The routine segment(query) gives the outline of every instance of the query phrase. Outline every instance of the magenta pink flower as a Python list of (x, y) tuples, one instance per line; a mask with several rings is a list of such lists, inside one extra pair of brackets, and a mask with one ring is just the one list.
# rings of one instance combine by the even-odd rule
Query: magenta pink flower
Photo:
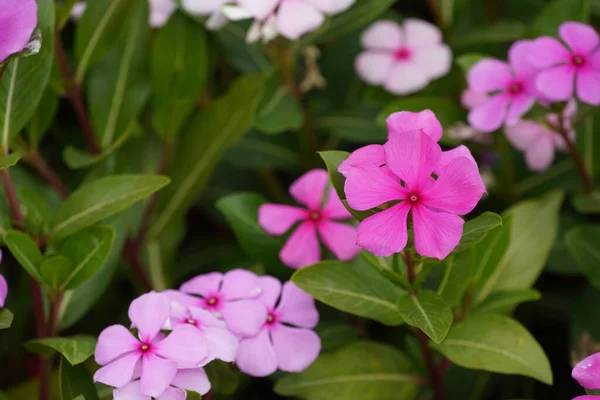
[(328, 173), (321, 169), (315, 169), (306, 173), (295, 181), (290, 187), (290, 194), (298, 202), (307, 207), (307, 209), (287, 205), (273, 204), (264, 204), (259, 208), (258, 221), (261, 227), (268, 233), (272, 235), (281, 235), (288, 231), (294, 224), (300, 222), (300, 224), (285, 244), (280, 253), (280, 258), (283, 263), (293, 268), (301, 268), (316, 263), (321, 260), (321, 252), (317, 232), (324, 243), (339, 260), (346, 261), (356, 256), (360, 250), (356, 244), (356, 231), (354, 227), (337, 221), (353, 218), (345, 208), (334, 189), (330, 187), (325, 203), (323, 198), (329, 181)]
[(37, 5), (35, 0), (4, 0), (0, 2), (0, 63), (11, 55), (20, 52), (25, 48), (29, 41), (37, 24)]
[(469, 124), (480, 131), (491, 132), (501, 127), (503, 123), (513, 124), (533, 106), (537, 93), (534, 86), (534, 81), (537, 70), (529, 61), (529, 55), (532, 50), (532, 41), (522, 40), (514, 43), (509, 50), (509, 58), (510, 64), (496, 59), (482, 59), (472, 67), (467, 76), (469, 90), (490, 95), (487, 100), (471, 109), (468, 118)]
[[(465, 146), (443, 153), (440, 146), (422, 130), (412, 130), (393, 136), (384, 145), (385, 167), (366, 164), (353, 166), (346, 174), (345, 189), (348, 203), (353, 209), (365, 211), (390, 203), (390, 207), (362, 221), (357, 230), (357, 241), (360, 246), (378, 256), (389, 256), (404, 249), (408, 241), (407, 222), (409, 213), (412, 209), (412, 223), (414, 230), (414, 243), (418, 254), (442, 260), (457, 246), (461, 238), (464, 221), (459, 216), (471, 212), (486, 191), (476, 164)], [(437, 179), (431, 176), (437, 174)]]
[[(210, 391), (211, 385), (203, 368), (195, 368), (191, 369), (179, 369), (169, 387), (160, 395), (155, 400), (185, 400), (187, 396), (186, 390), (192, 391), (204, 395)], [(141, 381), (134, 381), (119, 389), (113, 390), (113, 400), (151, 400), (151, 397), (143, 394), (142, 389)]]
[(0, 308), (4, 307), (6, 298), (8, 293), (8, 286), (6, 281), (4, 277), (0, 274)]
[[(589, 390), (600, 390), (600, 353), (595, 353), (577, 364), (572, 371), (572, 376), (580, 385)], [(580, 396), (572, 400), (600, 400), (600, 396)]]
[(216, 316), (223, 319), (228, 329), (236, 335), (254, 335), (261, 329), (262, 320), (267, 316), (263, 306), (256, 299), (260, 294), (262, 290), (257, 277), (254, 273), (244, 270), (236, 269), (223, 274), (216, 272), (200, 275), (182, 284), (179, 291), (168, 290), (164, 293), (172, 300), (187, 306), (202, 308), (211, 312)]
[(259, 334), (253, 337), (248, 337), (241, 340), (236, 362), (240, 370), (252, 376), (262, 377), (270, 375), (278, 369), (288, 372), (299, 372), (305, 369), (318, 357), (321, 347), (320, 337), (312, 330), (317, 324), (319, 317), (313, 298), (304, 292), (291, 282), (284, 283), (282, 292), (281, 282), (272, 277), (266, 276), (260, 278), (263, 289), (260, 299), (268, 311), (267, 317), (263, 321), (263, 326)]
[(390, 92), (397, 95), (410, 94), (425, 88), (430, 81), (442, 77), (448, 73), (452, 64), (452, 54), (450, 48), (442, 42), (442, 33), (436, 26), (422, 20), (407, 18), (401, 26), (394, 21), (379, 21), (370, 26), (362, 35), (361, 42), (366, 51), (360, 54), (356, 60), (355, 66), (359, 76), (368, 83), (374, 85), (381, 85)]
[(139, 375), (141, 393), (147, 396), (158, 397), (169, 387), (180, 368), (193, 368), (202, 366), (208, 357), (207, 346), (196, 328), (189, 326), (178, 326), (165, 338), (160, 332), (170, 315), (170, 300), (163, 294), (152, 292), (138, 298), (131, 303), (129, 310), (129, 318), (138, 330), (138, 338), (134, 337), (128, 329), (120, 325), (114, 325), (107, 328), (100, 334), (95, 352), (96, 362), (102, 366), (94, 375), (94, 381), (118, 388), (124, 387)]
[(530, 62), (543, 69), (536, 78), (536, 87), (544, 96), (553, 101), (566, 101), (573, 97), (575, 92), (581, 101), (594, 105), (600, 105), (600, 39), (593, 27), (579, 22), (564, 22), (559, 28), (559, 35), (569, 48), (567, 48), (556, 39), (551, 37), (541, 37), (535, 40), (529, 55)]

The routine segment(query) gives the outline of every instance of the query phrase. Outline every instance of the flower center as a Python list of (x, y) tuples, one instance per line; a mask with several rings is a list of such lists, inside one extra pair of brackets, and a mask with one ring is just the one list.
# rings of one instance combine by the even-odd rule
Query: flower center
[(523, 86), (521, 83), (517, 82), (516, 82), (512, 84), (511, 84), (509, 88), (510, 93), (514, 94), (518, 94), (522, 92), (523, 90)]
[(397, 49), (394, 52), (394, 59), (397, 61), (405, 61), (411, 58), (411, 52), (408, 48), (402, 47)]
[(276, 317), (274, 313), (273, 312), (269, 312), (267, 316), (266, 323), (267, 325), (271, 325), (276, 322)]
[(309, 220), (313, 221), (314, 222), (318, 222), (321, 218), (321, 212), (317, 210), (311, 210), (309, 214)]
[(196, 321), (190, 318), (186, 320), (186, 323), (191, 325), (195, 325), (196, 323)]
[(209, 306), (213, 306), (217, 305), (218, 301), (219, 300), (215, 297), (211, 297), (207, 299), (207, 303)]
[(582, 56), (578, 55), (573, 55), (571, 59), (572, 64), (579, 67), (584, 65), (585, 64), (585, 60)]
[(150, 344), (143, 343), (140, 347), (140, 350), (145, 353), (149, 351), (151, 348)]

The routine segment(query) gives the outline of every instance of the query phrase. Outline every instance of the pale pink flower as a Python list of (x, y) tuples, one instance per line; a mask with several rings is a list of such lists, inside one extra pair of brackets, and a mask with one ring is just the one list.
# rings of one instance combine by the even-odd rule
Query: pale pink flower
[(35, 0), (2, 0), (0, 3), (0, 62), (2, 62), (11, 55), (22, 51), (29, 42), (37, 23), (37, 5)]
[(541, 37), (535, 40), (529, 55), (530, 62), (543, 69), (536, 78), (536, 87), (544, 96), (553, 101), (566, 101), (573, 97), (576, 93), (581, 101), (594, 105), (600, 105), (600, 38), (593, 27), (579, 22), (564, 22), (559, 28), (559, 35), (569, 48), (565, 47), (560, 41), (551, 37)]
[(264, 204), (259, 208), (258, 221), (261, 227), (268, 233), (272, 235), (282, 235), (298, 222), (300, 223), (280, 252), (280, 258), (283, 263), (293, 268), (300, 268), (314, 264), (321, 260), (321, 252), (318, 235), (325, 245), (339, 260), (346, 261), (351, 259), (357, 255), (360, 249), (356, 244), (356, 231), (354, 227), (337, 221), (353, 218), (340, 200), (334, 188), (329, 188), (326, 200), (324, 196), (330, 179), (327, 171), (320, 169), (315, 169), (306, 173), (295, 181), (290, 187), (290, 194), (299, 203), (307, 207), (307, 209), (293, 206), (277, 204)]
[(383, 146), (385, 165), (360, 164), (352, 166), (346, 174), (345, 191), (349, 206), (356, 210), (365, 211), (390, 203), (389, 208), (363, 220), (357, 228), (357, 242), (360, 246), (378, 256), (389, 256), (404, 249), (408, 241), (407, 224), (409, 213), (412, 209), (412, 225), (414, 229), (414, 242), (417, 252), (423, 256), (444, 259), (458, 244), (462, 236), (464, 220), (458, 216), (471, 212), (486, 191), (476, 164), (465, 146), (443, 153), (439, 145), (420, 128), (392, 136)]
[(223, 8), (225, 4), (231, 2), (231, 0), (181, 0), (182, 8), (187, 12), (193, 15), (206, 16), (210, 16), (206, 22), (206, 26), (208, 29), (215, 30), (220, 28), (227, 22), (227, 18), (223, 12)]
[(355, 66), (359, 76), (370, 85), (381, 85), (388, 91), (397, 95), (403, 95), (416, 92), (426, 87), (430, 81), (442, 77), (448, 73), (452, 64), (452, 54), (450, 48), (442, 42), (442, 33), (436, 26), (422, 20), (407, 18), (402, 25), (392, 21), (379, 21), (370, 26), (361, 36), (361, 43), (366, 50), (356, 58)]
[[(580, 385), (589, 390), (600, 390), (600, 353), (595, 353), (578, 363), (572, 370), (572, 376)], [(572, 400), (600, 400), (600, 396), (580, 396)]]
[(87, 7), (86, 3), (82, 1), (80, 1), (75, 4), (71, 10), (71, 14), (70, 15), (72, 19), (76, 21), (80, 19), (84, 13)]
[(236, 269), (223, 274), (218, 272), (214, 272), (197, 276), (181, 285), (179, 291), (169, 290), (164, 293), (173, 301), (178, 302), (189, 307), (198, 307), (209, 311), (219, 318), (223, 319), (228, 329), (236, 335), (255, 335), (260, 329), (262, 321), (266, 315), (264, 308), (256, 299), (261, 293), (262, 289), (256, 274), (242, 269)]
[(529, 61), (529, 55), (532, 50), (532, 41), (522, 40), (514, 43), (509, 50), (509, 58), (510, 64), (496, 59), (483, 59), (476, 63), (467, 74), (469, 89), (481, 93), (486, 93), (490, 96), (487, 100), (471, 109), (468, 116), (469, 124), (480, 131), (491, 132), (501, 127), (504, 123), (513, 124), (532, 107), (535, 102), (537, 93), (534, 85), (535, 75), (537, 70)]
[[(191, 369), (179, 369), (170, 385), (163, 393), (156, 397), (156, 400), (185, 400), (187, 396), (186, 390), (192, 391), (204, 395), (210, 391), (211, 385), (203, 368), (195, 368)], [(113, 400), (151, 400), (151, 397), (143, 394), (142, 390), (141, 381), (136, 380), (121, 388), (113, 391)]]
[(281, 282), (272, 277), (266, 276), (260, 278), (263, 288), (260, 300), (269, 312), (263, 321), (263, 327), (258, 335), (241, 340), (236, 362), (240, 370), (251, 376), (264, 377), (272, 374), (278, 369), (288, 372), (300, 372), (305, 369), (318, 357), (321, 347), (321, 342), (319, 337), (312, 329), (318, 324), (319, 316), (313, 298), (304, 292), (291, 282), (284, 283), (282, 292)]
[(95, 352), (95, 361), (102, 366), (94, 375), (94, 381), (118, 388), (122, 388), (139, 376), (140, 380), (141, 393), (147, 396), (158, 397), (166, 390), (173, 381), (179, 369), (201, 367), (208, 357), (207, 346), (198, 331), (193, 326), (178, 326), (165, 338), (160, 332), (170, 315), (170, 300), (163, 294), (152, 292), (141, 296), (132, 302), (129, 309), (129, 318), (138, 331), (138, 337), (133, 336), (130, 330), (120, 325), (114, 325), (103, 330), (99, 337)]

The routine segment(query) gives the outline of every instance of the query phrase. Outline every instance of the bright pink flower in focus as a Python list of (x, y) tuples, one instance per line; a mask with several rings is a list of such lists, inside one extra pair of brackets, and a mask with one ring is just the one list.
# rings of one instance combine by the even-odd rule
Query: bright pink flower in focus
[(132, 302), (129, 309), (129, 318), (138, 330), (138, 338), (134, 337), (128, 329), (120, 325), (114, 325), (103, 330), (99, 337), (95, 352), (96, 362), (102, 366), (94, 375), (94, 381), (118, 388), (124, 387), (139, 375), (142, 395), (158, 397), (169, 387), (180, 368), (193, 368), (202, 366), (207, 359), (208, 353), (206, 344), (197, 330), (191, 326), (177, 326), (165, 339), (160, 332), (170, 315), (170, 300), (163, 294), (152, 292), (141, 296)]
[(35, 0), (2, 0), (0, 3), (0, 62), (4, 61), (8, 57), (23, 50), (29, 42), (37, 23), (37, 5)]
[[(578, 363), (572, 370), (572, 376), (580, 385), (589, 390), (600, 390), (600, 353), (595, 353)], [(600, 396), (580, 396), (572, 400), (600, 400)]]
[(240, 269), (235, 269), (224, 274), (216, 272), (200, 275), (182, 284), (179, 291), (169, 290), (164, 293), (173, 301), (178, 302), (189, 307), (198, 307), (209, 311), (219, 318), (223, 319), (228, 329), (236, 335), (255, 335), (261, 329), (262, 320), (267, 316), (263, 306), (256, 299), (260, 294), (262, 290), (258, 280), (258, 276), (252, 272)]
[(272, 374), (278, 369), (288, 372), (299, 372), (305, 369), (318, 357), (321, 347), (320, 338), (312, 329), (318, 324), (319, 316), (313, 298), (304, 292), (291, 282), (284, 283), (282, 292), (281, 282), (272, 277), (266, 276), (260, 278), (263, 288), (260, 300), (268, 310), (267, 316), (263, 321), (263, 327), (257, 336), (241, 339), (236, 362), (240, 370), (251, 376), (264, 377)]
[(600, 105), (600, 38), (593, 27), (579, 22), (564, 22), (559, 29), (559, 35), (569, 48), (565, 47), (560, 41), (551, 37), (540, 37), (534, 41), (529, 57), (531, 63), (543, 69), (536, 78), (536, 87), (544, 96), (553, 101), (566, 101), (573, 97), (575, 91), (581, 101), (594, 105)]
[[(462, 236), (464, 220), (458, 216), (471, 212), (486, 191), (476, 164), (465, 146), (443, 154), (440, 146), (421, 129), (392, 136), (384, 146), (385, 167), (366, 164), (352, 166), (346, 175), (345, 190), (349, 206), (357, 210), (366, 211), (393, 202), (389, 208), (363, 220), (357, 228), (357, 242), (360, 246), (378, 256), (389, 256), (404, 250), (408, 239), (407, 221), (411, 209), (415, 248), (419, 254), (428, 257), (443, 259), (457, 246)], [(433, 172), (438, 179), (432, 177)]]
[(356, 231), (353, 226), (335, 221), (350, 219), (351, 215), (344, 206), (333, 188), (329, 189), (326, 202), (322, 202), (329, 180), (328, 172), (321, 169), (315, 169), (306, 173), (295, 181), (290, 187), (290, 194), (298, 202), (304, 205), (307, 209), (287, 205), (275, 204), (264, 204), (259, 208), (258, 221), (261, 227), (268, 233), (272, 235), (281, 235), (285, 233), (296, 223), (300, 224), (285, 244), (280, 253), (280, 258), (283, 263), (293, 268), (300, 268), (314, 264), (321, 260), (321, 251), (317, 232), (324, 243), (339, 260), (346, 261), (351, 259), (357, 255), (360, 249), (356, 244)]
[[(186, 390), (192, 391), (204, 395), (210, 391), (211, 385), (203, 368), (195, 368), (191, 369), (179, 369), (169, 387), (160, 395), (155, 400), (185, 400), (187, 396)], [(134, 381), (121, 388), (113, 391), (113, 400), (151, 400), (151, 397), (143, 394), (140, 381)]]
[(475, 64), (467, 74), (469, 89), (476, 92), (489, 94), (489, 98), (482, 103), (472, 108), (468, 116), (469, 124), (480, 131), (491, 132), (499, 128), (505, 123), (512, 125), (534, 105), (537, 93), (534, 86), (535, 75), (537, 70), (529, 61), (529, 55), (532, 50), (532, 41), (522, 40), (514, 43), (509, 50), (509, 63), (491, 58), (481, 60)]
[(402, 25), (392, 21), (379, 21), (370, 26), (363, 34), (361, 38), (362, 45), (366, 50), (357, 57), (355, 64), (356, 69), (360, 77), (369, 84), (380, 85), (393, 94), (400, 95), (413, 93), (426, 87), (430, 81), (442, 77), (448, 73), (452, 64), (452, 54), (450, 48), (442, 42), (442, 33), (436, 26), (422, 20), (407, 18)]

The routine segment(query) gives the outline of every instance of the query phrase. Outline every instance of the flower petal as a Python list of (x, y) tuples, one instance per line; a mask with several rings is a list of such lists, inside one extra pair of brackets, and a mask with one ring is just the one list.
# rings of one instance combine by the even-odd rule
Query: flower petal
[(354, 4), (356, 0), (306, 0), (316, 8), (325, 13), (329, 15), (337, 14), (342, 12), (350, 8)]
[(380, 145), (367, 145), (356, 150), (349, 155), (347, 159), (342, 162), (338, 168), (338, 170), (345, 178), (352, 167), (359, 166), (366, 164), (377, 166), (385, 165), (385, 157), (383, 147)]
[(141, 393), (148, 396), (157, 397), (161, 395), (170, 385), (177, 372), (177, 364), (175, 361), (163, 359), (153, 354), (146, 354), (142, 360), (142, 372), (140, 380), (141, 385), (140, 389)]
[(442, 260), (448, 256), (457, 246), (462, 236), (464, 223), (463, 219), (455, 215), (442, 212), (433, 212), (424, 206), (420, 205), (413, 208), (413, 219), (415, 248), (420, 255), (437, 259)]
[(158, 400), (185, 400), (187, 396), (187, 393), (183, 390), (178, 388), (172, 387), (168, 387), (161, 395), (156, 398)]
[(320, 262), (321, 253), (316, 231), (316, 226), (312, 221), (308, 221), (301, 224), (290, 237), (280, 252), (280, 258), (283, 263), (288, 266), (297, 269)]
[(297, 207), (287, 205), (273, 204), (264, 204), (259, 207), (258, 214), (258, 221), (260, 226), (268, 233), (272, 235), (281, 235), (288, 231), (292, 226), (301, 220), (307, 218), (307, 211)]
[(334, 254), (336, 258), (342, 261), (347, 261), (353, 259), (360, 251), (360, 247), (356, 245), (357, 234), (356, 233), (356, 228), (344, 223), (334, 222), (325, 220), (318, 223), (318, 231), (323, 242), (327, 247)]
[(228, 20), (224, 13), (221, 11), (216, 11), (210, 15), (209, 19), (205, 22), (205, 26), (207, 30), (214, 31), (218, 30), (227, 24)]
[(384, 88), (394, 95), (404, 95), (416, 92), (426, 87), (430, 80), (427, 72), (420, 69), (418, 64), (413, 61), (408, 61), (404, 62), (398, 62), (393, 65), (387, 78), (383, 84)]
[(99, 382), (109, 386), (120, 388), (126, 385), (131, 381), (137, 364), (140, 359), (140, 354), (136, 352), (132, 352), (118, 359), (117, 359), (101, 368), (94, 374), (94, 382)]
[(289, 189), (291, 195), (295, 200), (311, 209), (319, 209), (322, 201), (326, 186), (328, 185), (329, 177), (327, 171), (320, 169), (314, 169), (309, 171), (293, 182)]
[(550, 134), (541, 135), (531, 147), (526, 150), (525, 154), (528, 167), (533, 171), (543, 171), (547, 169), (551, 166), (554, 159), (555, 149), (553, 138)]
[(218, 318), (212, 313), (204, 309), (191, 306), (193, 307), (189, 307), (189, 312), (192, 318), (196, 321), (200, 322), (203, 327), (208, 327), (225, 328), (226, 326), (224, 321)]
[(113, 400), (151, 400), (150, 396), (143, 395), (141, 392), (141, 386), (140, 381), (134, 381), (119, 389), (113, 390)]
[(0, 39), (0, 62), (4, 61), (8, 56), (23, 50), (29, 41), (34, 30), (37, 24), (37, 5), (35, 0), (5, 0), (0, 3), (0, 26), (2, 26), (2, 35)]
[(353, 217), (343, 204), (338, 195), (334, 187), (329, 190), (328, 198), (325, 205), (321, 211), (323, 217), (336, 220), (341, 220), (350, 219)]
[(225, 362), (234, 362), (237, 353), (239, 342), (236, 336), (224, 328), (204, 327), (204, 337), (206, 341), (210, 357), (214, 359), (216, 358)]
[(391, 53), (387, 53), (376, 51), (366, 51), (359, 54), (355, 61), (355, 69), (362, 80), (372, 85), (378, 85), (383, 84), (390, 75), (394, 63), (394, 59)]
[(536, 89), (543, 95), (552, 101), (568, 101), (573, 95), (574, 84), (575, 76), (575, 71), (573, 67), (569, 65), (560, 65), (541, 71), (536, 78)]
[(449, 47), (443, 44), (439, 44), (429, 47), (427, 47), (416, 50), (413, 54), (415, 64), (423, 71), (425, 71), (430, 79), (436, 79), (444, 76), (448, 74), (452, 66), (452, 53)]
[(280, 297), (282, 289), (282, 285), (279, 280), (271, 276), (261, 276), (259, 280), (263, 290), (259, 298), (260, 302), (266, 306), (270, 310), (274, 309)]
[[(193, 306), (200, 307), (204, 304), (203, 300), (197, 297), (189, 295), (179, 291), (170, 289), (160, 293), (162, 293), (168, 297), (171, 303), (175, 302), (188, 307)], [(187, 283), (183, 284), (186, 285)]]
[(186, 293), (200, 295), (206, 298), (219, 292), (220, 287), (223, 279), (223, 274), (218, 272), (212, 272), (205, 274), (199, 275), (186, 282), (180, 286), (180, 290)]
[(319, 355), (321, 348), (321, 342), (319, 337), (314, 331), (306, 329), (301, 329), (288, 327), (282, 324), (278, 324), (271, 329), (271, 335), (279, 369), (288, 372), (301, 372), (313, 363)]
[(577, 72), (577, 94), (580, 100), (583, 102), (596, 106), (600, 105), (600, 70), (595, 70), (591, 68), (583, 68)]
[(175, 1), (171, 0), (149, 0), (150, 12), (149, 19), (149, 23), (151, 27), (159, 28), (165, 25), (167, 21), (176, 9)]
[(4, 307), (6, 298), (8, 294), (8, 285), (6, 280), (0, 273), (0, 308)]
[(517, 122), (519, 118), (529, 111), (534, 104), (535, 100), (534, 96), (526, 94), (522, 94), (515, 97), (513, 97), (506, 116), (506, 124), (510, 125)]
[(544, 36), (536, 39), (530, 49), (528, 60), (534, 65), (539, 68), (547, 68), (559, 64), (568, 62), (570, 60), (571, 54), (567, 48), (559, 41), (552, 37)]
[(242, 7), (248, 10), (255, 18), (259, 20), (263, 20), (275, 11), (275, 9), (280, 2), (280, 0), (237, 0), (237, 3)]
[(283, 36), (291, 40), (296, 40), (305, 34), (313, 31), (319, 28), (324, 23), (325, 18), (322, 12), (306, 2), (302, 1), (283, 1), (279, 7), (277, 14), (277, 31)]
[(182, 369), (178, 370), (176, 375), (172, 382), (173, 386), (186, 390), (193, 391), (203, 395), (209, 392), (211, 388), (211, 384), (204, 369), (202, 368), (196, 368), (192, 369)]
[(467, 79), (470, 89), (479, 92), (490, 92), (505, 89), (509, 83), (513, 78), (510, 67), (506, 62), (495, 59), (487, 58), (479, 61), (470, 69), (467, 75)]
[(475, 128), (483, 132), (492, 132), (500, 128), (505, 120), (511, 98), (505, 93), (500, 93), (489, 98), (483, 103), (471, 109), (468, 115), (468, 122)]
[(313, 298), (290, 281), (284, 284), (280, 303), (276, 310), (280, 321), (303, 328), (313, 328), (318, 324), (319, 318), (319, 314), (315, 305), (315, 300)]
[(267, 316), (267, 311), (264, 305), (259, 300), (242, 300), (238, 301), (230, 302), (225, 303), (221, 311), (222, 316), (226, 323), (229, 330), (233, 333), (240, 336), (253, 336), (257, 334), (265, 323)]
[(412, 47), (418, 47), (429, 46), (443, 42), (442, 41), (442, 33), (436, 26), (423, 20), (411, 18), (407, 18), (404, 20), (403, 27), (404, 33), (406, 37), (406, 44)]
[(517, 150), (525, 151), (533, 146), (532, 145), (536, 142), (540, 135), (543, 135), (543, 126), (535, 122), (526, 120), (522, 120), (513, 125), (505, 127), (504, 132), (508, 140)]
[(227, 300), (237, 300), (242, 299), (255, 298), (260, 295), (261, 289), (257, 275), (249, 271), (241, 269), (235, 269), (228, 272), (224, 275), (221, 290), (223, 297)]
[(180, 368), (190, 368), (200, 365), (208, 356), (208, 350), (206, 342), (204, 341), (200, 332), (194, 327), (190, 325), (181, 325), (176, 327), (165, 339), (154, 345), (156, 354), (166, 359), (172, 360)]
[(407, 191), (400, 185), (400, 179), (393, 174), (387, 167), (380, 167), (369, 165), (362, 166), (353, 168), (351, 172), (347, 175), (344, 186), (344, 190), (348, 204), (352, 209), (362, 211), (368, 210), (379, 206), (389, 201), (405, 199)]
[(483, 92), (479, 92), (471, 89), (467, 89), (462, 92), (461, 98), (461, 103), (465, 109), (469, 109), (473, 108), (481, 104), (486, 101), (488, 97), (487, 93)]
[(410, 206), (406, 201), (401, 203), (367, 218), (360, 223), (357, 229), (357, 244), (377, 256), (389, 256), (395, 253), (402, 251), (406, 245), (408, 236), (407, 231), (407, 218)]
[[(401, 111), (392, 114), (387, 118), (386, 123), (390, 137), (410, 131), (422, 129), (432, 140), (437, 142), (443, 137), (443, 129), (441, 124), (435, 115), (431, 110), (427, 109), (420, 112)], [(383, 160), (385, 161), (384, 155), (382, 155)]]
[(573, 368), (572, 377), (582, 386), (587, 389), (592, 390), (600, 389), (600, 353), (596, 353), (581, 361)]
[(368, 29), (366, 29), (361, 37), (361, 42), (362, 46), (368, 49), (393, 51), (403, 45), (404, 39), (404, 34), (399, 24), (394, 21), (388, 20), (384, 20), (373, 23)]
[(182, 0), (181, 3), (183, 9), (187, 12), (194, 15), (209, 15), (220, 9), (228, 0)]
[(537, 67), (530, 62), (529, 58), (535, 41), (529, 40), (519, 40), (511, 45), (508, 55), (511, 67), (512, 67), (518, 77), (527, 77), (533, 75), (537, 71)]
[(139, 297), (132, 302), (129, 308), (129, 317), (133, 325), (138, 329), (140, 337), (144, 342), (150, 342), (160, 331), (169, 317), (170, 309), (170, 301), (168, 297), (162, 293), (150, 292)]
[(138, 348), (140, 342), (136, 339), (128, 329), (120, 325), (112, 325), (103, 330), (99, 336), (95, 351), (95, 360), (100, 365), (105, 365), (113, 361), (124, 354), (134, 351)]
[(273, 374), (277, 369), (277, 357), (269, 336), (269, 330), (265, 328), (259, 334), (254, 337), (243, 339), (240, 344), (236, 360), (237, 365), (241, 371), (251, 376), (260, 377), (264, 377)]
[(561, 24), (559, 28), (559, 35), (569, 46), (574, 52), (580, 55), (588, 54), (597, 49), (600, 45), (600, 38), (594, 28), (588, 25), (578, 22), (572, 21), (568, 21)]
[(434, 170), (434, 173), (439, 176), (448, 165), (453, 161), (458, 158), (464, 158), (468, 159), (472, 161), (474, 165), (478, 165), (472, 154), (470, 150), (464, 145), (460, 145), (454, 149), (442, 152), (440, 159)]

